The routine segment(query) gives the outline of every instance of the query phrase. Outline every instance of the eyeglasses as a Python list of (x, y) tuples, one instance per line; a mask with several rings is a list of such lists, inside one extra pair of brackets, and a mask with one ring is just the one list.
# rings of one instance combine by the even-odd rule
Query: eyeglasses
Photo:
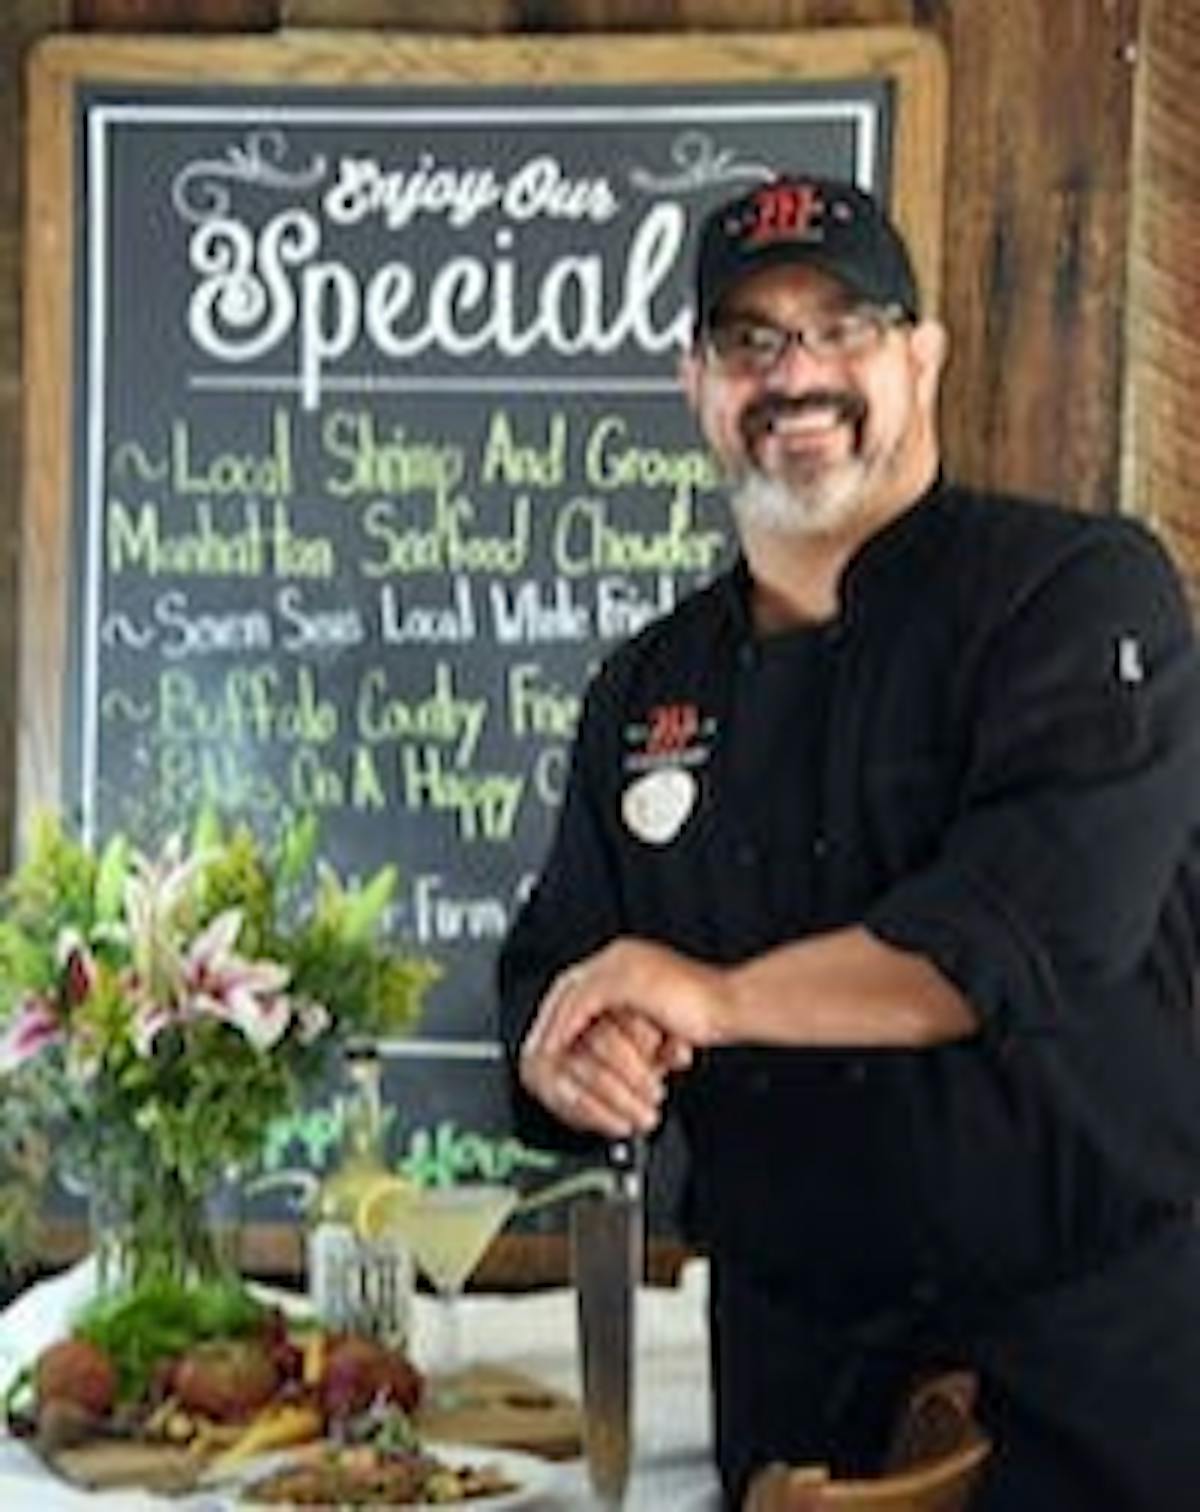
[(909, 319), (899, 306), (882, 307), (863, 306), (822, 316), (802, 328), (790, 328), (751, 318), (729, 318), (712, 326), (706, 336), (706, 346), (721, 368), (733, 376), (765, 376), (775, 369), (794, 344), (819, 360), (863, 357), (878, 348), (887, 332)]

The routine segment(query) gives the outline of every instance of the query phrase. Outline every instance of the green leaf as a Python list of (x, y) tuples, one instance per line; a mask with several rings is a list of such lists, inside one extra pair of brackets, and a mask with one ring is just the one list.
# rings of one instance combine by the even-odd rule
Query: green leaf
[(208, 802), (198, 813), (192, 830), (191, 847), (193, 853), (201, 853), (218, 850), (222, 844), (223, 836), (221, 821), (215, 806)]
[(126, 837), (118, 833), (110, 839), (103, 852), (99, 863), (94, 892), (96, 921), (102, 923), (112, 922), (120, 916), (123, 907), (125, 882), (129, 869), (130, 847)]
[(379, 870), (366, 885), (354, 892), (347, 894), (344, 900), (341, 928), (342, 939), (352, 943), (364, 940), (369, 937), (391, 899), (397, 885), (397, 874), (395, 866), (387, 865)]
[(292, 887), (298, 882), (311, 863), (316, 849), (320, 826), (315, 815), (309, 814), (295, 819), (288, 824), (281, 837), (279, 852), (278, 878), (282, 887)]

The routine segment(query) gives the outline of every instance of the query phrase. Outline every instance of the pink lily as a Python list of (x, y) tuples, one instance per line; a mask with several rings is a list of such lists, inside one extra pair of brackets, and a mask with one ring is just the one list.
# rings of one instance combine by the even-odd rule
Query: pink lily
[(87, 999), (96, 983), (98, 973), (95, 959), (84, 938), (75, 929), (64, 929), (57, 938), (56, 957), (63, 971), (61, 991), (67, 1010), (77, 1007)]
[(292, 1015), (292, 1005), (283, 992), (291, 975), (289, 969), (271, 960), (248, 961), (233, 950), (242, 922), (241, 910), (230, 909), (215, 918), (189, 946), (182, 966), (188, 1014), (207, 1014), (227, 1021), (258, 1049), (270, 1049), (285, 1035)]
[(173, 1023), (180, 1021), (180, 1016), (153, 1002), (145, 1002), (135, 1016), (132, 1027), (132, 1037), (136, 1053), (143, 1058), (148, 1058), (152, 1052), (157, 1036)]
[(7, 1073), (38, 1054), (49, 1045), (64, 1040), (64, 1030), (62, 1021), (52, 1005), (41, 997), (29, 997), (22, 1002), (15, 1016), (0, 1036), (0, 1074)]

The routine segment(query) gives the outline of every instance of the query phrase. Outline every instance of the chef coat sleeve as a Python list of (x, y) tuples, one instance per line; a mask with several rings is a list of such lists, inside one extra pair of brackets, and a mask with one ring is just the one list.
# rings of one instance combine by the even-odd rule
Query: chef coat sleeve
[(962, 991), (979, 1017), (986, 1049), (1030, 1058), (1051, 1094), (1119, 1158), (1175, 1193), (1200, 1190), (1200, 1065), (1195, 1046), (1197, 942), (1200, 931), (1200, 656), (1181, 586), (1162, 548), (1133, 522), (1112, 520), (1033, 578), (1006, 605), (989, 637), (974, 680), (971, 755), (958, 811), (933, 864), (889, 890), (866, 915), (866, 926), (889, 943), (927, 955)]
[(607, 797), (614, 791), (614, 764), (620, 757), (610, 734), (618, 725), (605, 711), (611, 700), (600, 675), (585, 697), (554, 840), (544, 868), (516, 918), (501, 951), (497, 967), (500, 1039), (508, 1068), (517, 1133), (532, 1144), (578, 1150), (595, 1148), (597, 1141), (566, 1128), (521, 1088), (515, 1069), (520, 1046), (543, 995), (557, 973), (619, 934), (621, 910), (615, 869), (601, 816)]

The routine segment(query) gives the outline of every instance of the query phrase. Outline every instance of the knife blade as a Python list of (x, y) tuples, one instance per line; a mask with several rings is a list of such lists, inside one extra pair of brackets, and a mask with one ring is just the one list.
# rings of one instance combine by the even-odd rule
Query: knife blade
[(636, 1287), (642, 1276), (644, 1256), (643, 1188), (646, 1150), (644, 1139), (633, 1138), (612, 1143), (606, 1153), (612, 1180), (610, 1192), (582, 1198), (573, 1205), (570, 1217), (572, 1273), (576, 1285), (584, 1414), (584, 1448), (592, 1490), (603, 1505), (616, 1508), (622, 1505), (629, 1477), (633, 1445), (635, 1322)]

